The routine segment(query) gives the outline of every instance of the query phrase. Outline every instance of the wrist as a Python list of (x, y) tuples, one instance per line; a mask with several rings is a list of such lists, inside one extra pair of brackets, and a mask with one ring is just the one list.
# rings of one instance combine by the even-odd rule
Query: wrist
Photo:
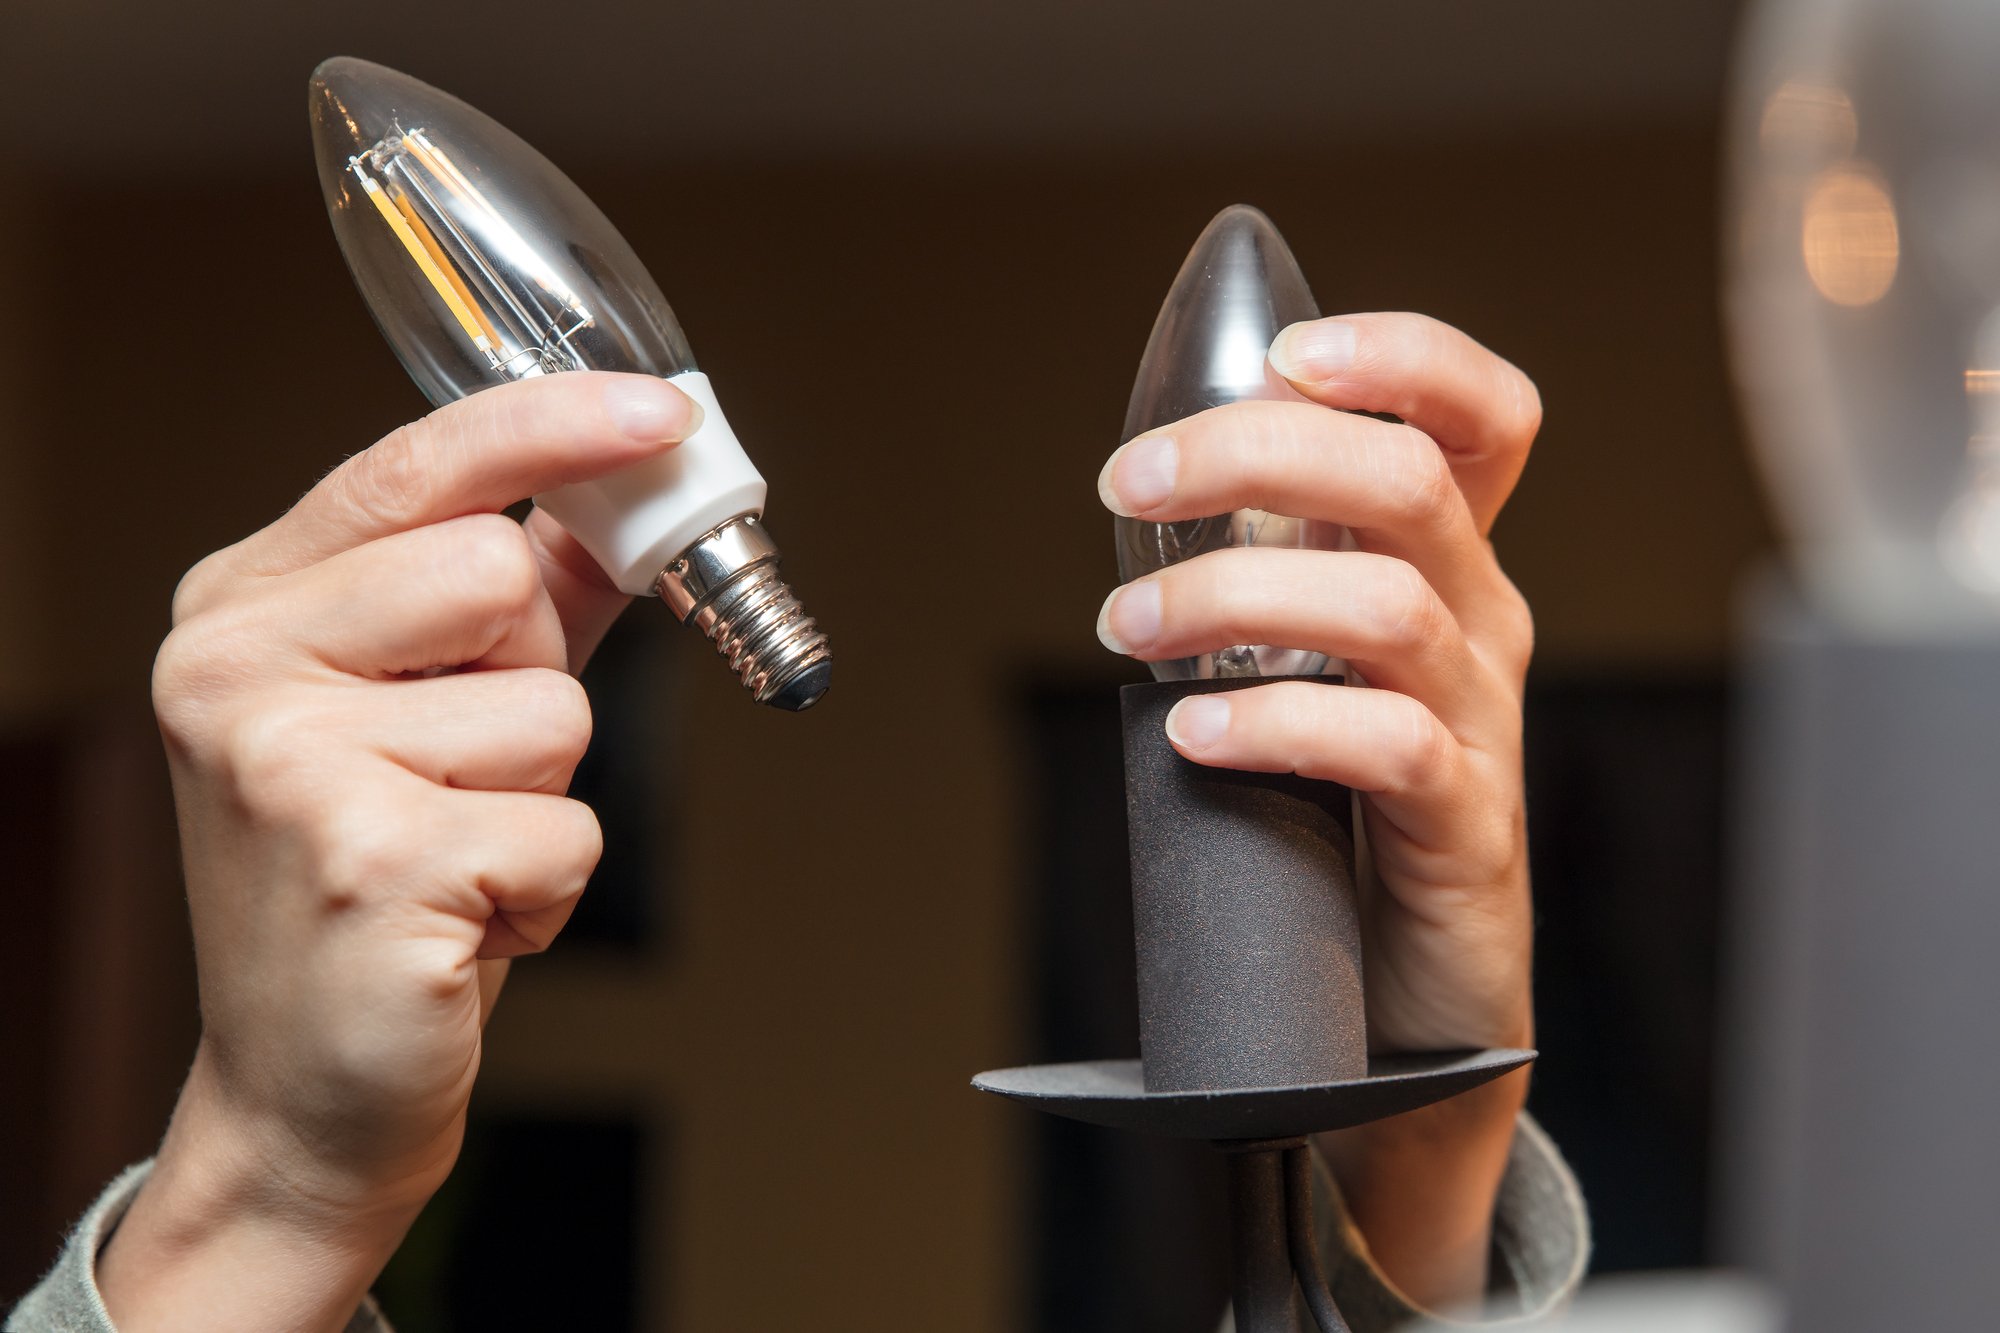
[(1477, 1305), (1486, 1292), (1495, 1206), (1528, 1090), (1529, 1070), (1521, 1069), (1449, 1100), (1402, 1115), (1318, 1137), (1350, 1216), (1382, 1273), (1418, 1307), (1436, 1311)]
[(1525, 1105), (1529, 1071), (1523, 1068), (1443, 1102), (1392, 1117), (1320, 1136), (1320, 1142), (1351, 1206), (1365, 1202), (1377, 1181), (1406, 1180), (1417, 1175), (1440, 1188), (1458, 1186), (1452, 1192), (1477, 1193), (1481, 1182), (1490, 1175), (1489, 1204), (1513, 1141), (1516, 1119)]
[(342, 1329), (427, 1200), (428, 1192), (370, 1190), (328, 1171), (277, 1133), (231, 1110), (217, 1094), (205, 1051), (195, 1062), (153, 1169), (97, 1258), (97, 1285), (120, 1331), (246, 1326), (291, 1330)]

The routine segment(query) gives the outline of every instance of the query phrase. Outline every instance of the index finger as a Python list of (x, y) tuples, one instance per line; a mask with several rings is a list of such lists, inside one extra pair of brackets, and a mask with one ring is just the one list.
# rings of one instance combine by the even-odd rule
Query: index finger
[(698, 428), (701, 408), (671, 384), (650, 375), (575, 371), (494, 387), (432, 412), (341, 463), (277, 521), (230, 551), (231, 571), (252, 576), (289, 573), (384, 536), (476, 513), (497, 512), (528, 496), (620, 470), (673, 446)]
[(1538, 390), (1523, 372), (1458, 330), (1426, 316), (1404, 313), (1369, 313), (1292, 324), (1277, 335), (1268, 354), (1271, 365), (1305, 396), (1330, 407), (1392, 413), (1430, 436), (1442, 450), (1482, 536), (1488, 533), (1517, 481), (1542, 419)]

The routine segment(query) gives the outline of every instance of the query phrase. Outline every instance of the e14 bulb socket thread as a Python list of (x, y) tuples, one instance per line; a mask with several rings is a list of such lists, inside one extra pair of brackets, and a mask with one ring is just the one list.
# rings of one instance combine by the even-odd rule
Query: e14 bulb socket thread
[(736, 515), (700, 537), (662, 571), (656, 584), (659, 595), (678, 619), (702, 631), (756, 701), (799, 712), (818, 701), (830, 684), (832, 658), (827, 639), (777, 572), (781, 555), (757, 514)]

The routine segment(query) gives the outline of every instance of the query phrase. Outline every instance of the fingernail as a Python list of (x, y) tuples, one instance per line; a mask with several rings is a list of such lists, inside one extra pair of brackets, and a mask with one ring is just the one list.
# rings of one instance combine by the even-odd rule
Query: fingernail
[(1134, 516), (1160, 505), (1172, 495), (1176, 480), (1178, 461), (1178, 446), (1170, 436), (1152, 435), (1132, 440), (1113, 453), (1100, 474), (1098, 487), (1102, 503), (1114, 513), (1125, 516)]
[(1165, 732), (1175, 744), (1191, 750), (1205, 750), (1220, 740), (1227, 732), (1232, 708), (1227, 698), (1217, 695), (1200, 695), (1184, 699), (1171, 710), (1165, 721)]
[(606, 386), (604, 393), (605, 409), (613, 424), (624, 434), (635, 441), (656, 442), (669, 439), (686, 439), (698, 430), (703, 415), (701, 406), (662, 381), (648, 377), (631, 376), (622, 378)]
[(1268, 355), (1271, 366), (1288, 380), (1308, 382), (1331, 378), (1345, 372), (1356, 358), (1357, 334), (1353, 324), (1339, 320), (1319, 320), (1292, 324), (1282, 330), (1274, 340)]
[(1159, 585), (1152, 581), (1142, 581), (1116, 589), (1107, 599), (1100, 611), (1096, 628), (1101, 642), (1113, 652), (1129, 655), (1149, 647), (1157, 640), (1160, 630), (1162, 600)]

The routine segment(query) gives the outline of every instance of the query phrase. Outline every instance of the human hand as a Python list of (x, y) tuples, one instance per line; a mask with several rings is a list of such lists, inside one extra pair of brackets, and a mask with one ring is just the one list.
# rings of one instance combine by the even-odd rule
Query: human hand
[(343, 463), (273, 525), (201, 562), (183, 579), (154, 674), (154, 696), (173, 775), (198, 965), (204, 1031), (157, 1166), (100, 1260), (100, 1285), (119, 1327), (339, 1327), (456, 1158), (481, 1049), (481, 1025), (509, 957), (545, 948), (565, 923), (602, 846), (595, 816), (563, 793), (591, 732), (588, 704), (573, 675), (626, 601), (568, 536), (537, 510), (523, 527), (498, 512), (525, 495), (620, 470), (669, 447), (699, 426), (699, 407), (654, 377), (576, 373), (495, 388), (432, 414)]
[[(1292, 325), (1273, 342), (1270, 363), (1310, 402), (1241, 402), (1207, 411), (1124, 444), (1105, 465), (1099, 486), (1108, 508), (1149, 521), (1175, 521), (1250, 507), (1348, 526), (1355, 551), (1238, 548), (1214, 551), (1133, 582), (1110, 595), (1098, 621), (1106, 645), (1144, 660), (1174, 659), (1239, 643), (1271, 643), (1344, 657), (1371, 688), (1329, 689), (1307, 683), (1275, 683), (1182, 701), (1167, 719), (1177, 752), (1196, 763), (1340, 781), (1357, 792), (1372, 872), (1362, 885), (1362, 922), (1370, 1047), (1386, 1052), (1532, 1044), (1531, 927), (1522, 769), (1522, 691), (1532, 646), (1532, 619), (1487, 539), (1541, 422), (1539, 396), (1521, 372), (1451, 328), (1414, 314), (1365, 314)], [(1482, 1281), (1484, 1227), (1525, 1086), (1524, 1079), (1345, 1136), (1336, 1162), (1358, 1216), (1385, 1266), (1397, 1250), (1397, 1230), (1421, 1212), (1425, 1258), (1404, 1264), (1407, 1273), (1432, 1262), (1441, 1230), (1450, 1249), (1473, 1255)], [(1412, 1171), (1442, 1177), (1434, 1183), (1466, 1206), (1410, 1209)], [(1444, 1287), (1463, 1288), (1471, 1259), (1453, 1264)], [(1394, 1216), (1365, 1217), (1372, 1203), (1393, 1199)], [(1407, 425), (1328, 408), (1391, 412)], [(1396, 1189), (1369, 1184), (1393, 1164)]]

